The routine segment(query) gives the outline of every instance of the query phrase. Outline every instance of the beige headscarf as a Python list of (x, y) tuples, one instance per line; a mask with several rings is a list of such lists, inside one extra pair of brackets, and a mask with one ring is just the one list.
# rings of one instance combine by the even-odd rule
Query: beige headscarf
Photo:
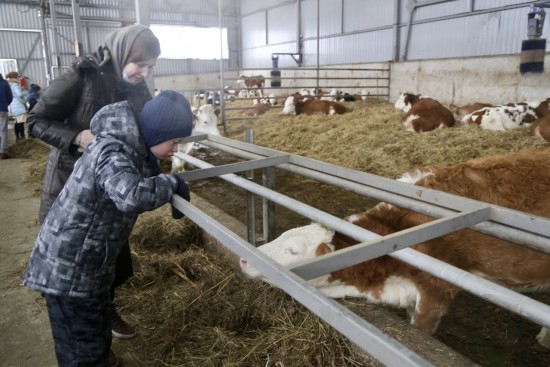
[(160, 43), (149, 28), (141, 25), (132, 25), (117, 30), (109, 34), (105, 39), (104, 52), (105, 56), (102, 64), (111, 60), (117, 76), (122, 79), (122, 71), (125, 65), (130, 61), (145, 61), (159, 56), (160, 52)]

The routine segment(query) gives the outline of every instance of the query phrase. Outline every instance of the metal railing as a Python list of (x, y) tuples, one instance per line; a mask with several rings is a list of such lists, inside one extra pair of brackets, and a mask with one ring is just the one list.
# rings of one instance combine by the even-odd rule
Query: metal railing
[[(421, 187), (331, 164), (226, 138), (202, 134), (189, 139), (247, 160), (217, 167), (188, 155), (178, 153), (178, 157), (200, 169), (183, 173), (185, 179), (189, 181), (213, 177), (218, 177), (250, 192), (351, 237), (361, 243), (346, 249), (305, 262), (291, 269), (285, 269), (255, 249), (253, 245), (238, 236), (191, 204), (176, 196), (173, 201), (177, 208), (225, 246), (263, 272), (267, 278), (343, 334), (369, 354), (386, 365), (413, 366), (430, 366), (430, 363), (308, 284), (307, 280), (384, 255), (389, 255), (545, 327), (550, 327), (550, 306), (544, 304), (492, 282), (407, 247), (462, 229), (469, 228), (550, 254), (550, 220), (509, 209)], [(380, 236), (346, 221), (234, 174), (257, 169), (273, 169), (274, 167), (327, 184), (416, 211), (437, 218), (429, 223), (385, 236)], [(264, 239), (273, 235), (265, 232), (268, 227), (264, 225)]]
[[(307, 67), (281, 68), (274, 70), (265, 69), (241, 70), (240, 73), (244, 75), (262, 75), (265, 80), (263, 88), (263, 99), (272, 93), (279, 97), (285, 97), (303, 89), (317, 90), (323, 90), (327, 96), (338, 97), (327, 94), (334, 88), (352, 95), (359, 94), (363, 91), (368, 91), (368, 98), (373, 98), (389, 100), (391, 71), (390, 64), (386, 63), (383, 68), (325, 68)], [(219, 105), (220, 109), (221, 123), (225, 130), (227, 121), (254, 119), (257, 117), (235, 116), (232, 112), (230, 117), (227, 112), (232, 111), (245, 111), (253, 109), (252, 100), (262, 98), (256, 95), (247, 97), (233, 97), (232, 101), (250, 101), (250, 106), (233, 106), (224, 99), (224, 91), (215, 88), (207, 90), (220, 93), (221, 97)], [(238, 78), (223, 77), (222, 85), (234, 85), (237, 92), (247, 90), (237, 85)], [(181, 90), (184, 94), (192, 96), (199, 90)], [(207, 104), (206, 97), (198, 100), (198, 104)], [(277, 109), (282, 109), (284, 103), (271, 107)], [(270, 74), (275, 71), (280, 74), (275, 77)], [(275, 79), (279, 86), (271, 86)], [(250, 92), (256, 92), (257, 88), (250, 88)], [(313, 96), (319, 98), (319, 93)]]

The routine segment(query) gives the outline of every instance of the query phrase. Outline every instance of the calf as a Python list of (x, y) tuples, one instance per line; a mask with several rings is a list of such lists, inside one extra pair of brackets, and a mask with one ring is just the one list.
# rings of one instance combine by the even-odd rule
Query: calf
[(264, 114), (271, 108), (271, 104), (268, 102), (259, 102), (256, 98), (253, 102), (253, 108), (249, 109), (246, 110), (243, 114), (246, 116), (254, 117), (257, 116)]
[[(217, 126), (218, 118), (220, 111), (218, 108), (214, 109), (212, 105), (208, 104), (200, 106), (196, 113), (194, 111), (194, 124), (193, 131), (220, 136), (221, 136)], [(184, 161), (172, 155), (172, 161), (171, 172), (176, 173), (184, 171)], [(195, 145), (195, 142), (178, 144), (178, 152), (189, 154)]]
[(522, 127), (527, 127), (538, 118), (536, 110), (540, 105), (540, 102), (521, 102), (519, 103), (511, 103), (504, 105), (492, 107), (486, 107), (474, 112), (463, 117), (463, 123), (470, 125), (478, 125), (481, 129), (496, 131), (502, 131)]
[(540, 118), (550, 115), (550, 98), (547, 98), (547, 99), (539, 103), (535, 108), (535, 113), (539, 119)]
[(550, 115), (541, 118), (537, 120), (531, 125), (530, 132), (533, 136), (544, 139), (545, 140), (550, 141)]
[(395, 108), (403, 111), (404, 112), (408, 112), (415, 103), (422, 99), (429, 98), (429, 97), (418, 94), (416, 95), (411, 93), (405, 92), (404, 93), (400, 93), (400, 95), (397, 100), (395, 104)]
[[(550, 148), (538, 151), (480, 158), (451, 167), (428, 167), (409, 175), (404, 175), (403, 180), (422, 186), (468, 197), (550, 218), (550, 198), (547, 194), (550, 189)], [(433, 333), (460, 289), (390, 256), (382, 256), (311, 280), (311, 284), (331, 298), (354, 297), (363, 297), (373, 303), (387, 304), (407, 309), (412, 316), (410, 322), (421, 330), (429, 334)], [(418, 251), (518, 291), (541, 291), (550, 287), (550, 255), (470, 230), (466, 229), (413, 246)], [(273, 241), (257, 248), (263, 253), (286, 267), (354, 245), (358, 242), (314, 222), (307, 226), (291, 229)], [(371, 210), (345, 218), (350, 222), (383, 236), (432, 221), (430, 217), (384, 203), (380, 203)], [(242, 258), (240, 264), (242, 271), (250, 277), (269, 280)]]
[(311, 115), (317, 113), (323, 113), (328, 115), (339, 114), (343, 114), (349, 111), (347, 108), (341, 104), (336, 102), (323, 100), (308, 99), (302, 101), (296, 100), (295, 96), (289, 96), (285, 102), (284, 108), (282, 114), (295, 115), (305, 114), (306, 115)]
[(494, 107), (493, 105), (485, 103), (476, 103), (478, 102), (470, 104), (461, 106), (457, 106), (453, 104), (450, 104), (449, 110), (453, 113), (456, 122), (464, 122), (462, 121), (464, 117), (464, 116), (468, 115), (485, 107)]
[(252, 76), (248, 76), (240, 75), (238, 80), (237, 81), (237, 82), (241, 87), (242, 88), (246, 89), (250, 96), (251, 88), (257, 88), (259, 96), (263, 98), (263, 91), (262, 89), (265, 82), (265, 78), (261, 75)]
[(423, 98), (415, 102), (402, 118), (403, 124), (407, 131), (424, 132), (444, 128), (452, 127), (455, 121), (452, 113), (439, 102), (430, 98)]

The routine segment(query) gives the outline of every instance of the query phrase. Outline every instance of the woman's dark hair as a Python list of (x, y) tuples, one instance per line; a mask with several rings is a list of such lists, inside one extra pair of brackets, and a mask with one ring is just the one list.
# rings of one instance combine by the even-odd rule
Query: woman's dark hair
[(158, 57), (161, 53), (159, 40), (153, 33), (153, 32), (148, 29), (139, 33), (134, 41), (130, 51), (127, 63), (135, 62), (139, 62), (149, 60)]

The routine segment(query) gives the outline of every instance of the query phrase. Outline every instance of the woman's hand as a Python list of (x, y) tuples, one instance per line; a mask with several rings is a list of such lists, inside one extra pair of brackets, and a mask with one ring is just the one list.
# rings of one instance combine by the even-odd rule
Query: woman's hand
[(90, 143), (95, 139), (95, 135), (93, 135), (89, 129), (85, 130), (84, 130), (77, 135), (74, 139), (72, 143), (78, 146), (83, 150), (85, 150)]

